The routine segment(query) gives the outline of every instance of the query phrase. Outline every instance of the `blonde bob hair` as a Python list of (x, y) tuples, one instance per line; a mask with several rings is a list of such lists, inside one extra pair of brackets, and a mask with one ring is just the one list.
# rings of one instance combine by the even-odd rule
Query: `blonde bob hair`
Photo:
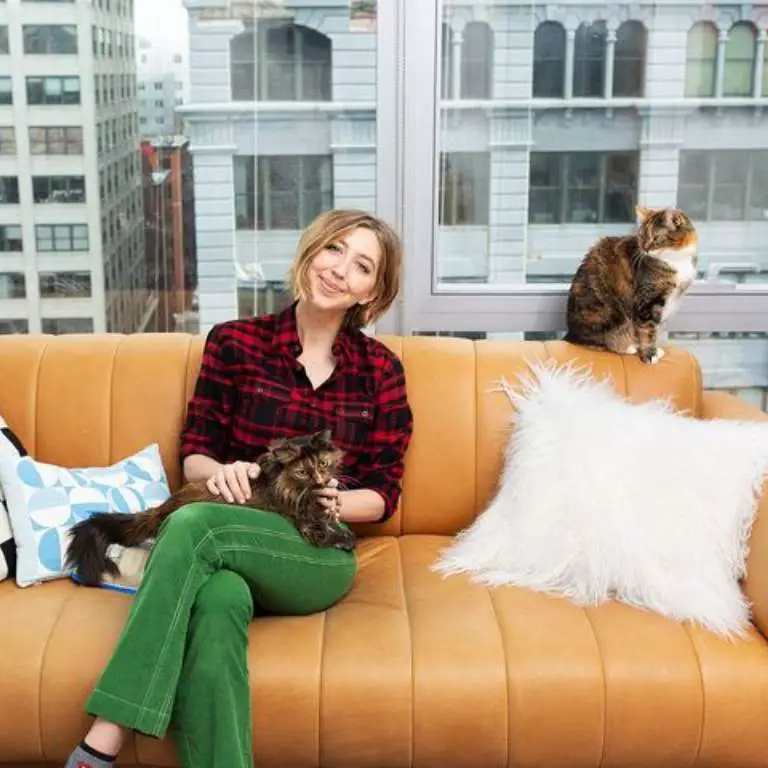
[(363, 211), (354, 209), (332, 209), (321, 214), (303, 231), (298, 244), (297, 253), (290, 271), (288, 280), (290, 289), (295, 299), (305, 300), (309, 294), (309, 265), (317, 254), (359, 227), (370, 229), (376, 236), (382, 252), (376, 274), (376, 283), (372, 300), (364, 305), (356, 305), (348, 310), (345, 322), (353, 327), (360, 328), (374, 322), (386, 312), (394, 301), (400, 291), (402, 256), (402, 245), (399, 237), (391, 227), (381, 220)]

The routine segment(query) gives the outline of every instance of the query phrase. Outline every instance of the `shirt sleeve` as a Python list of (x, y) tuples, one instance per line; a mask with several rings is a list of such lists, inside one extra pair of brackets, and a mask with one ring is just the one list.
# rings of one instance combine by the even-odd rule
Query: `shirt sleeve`
[(180, 457), (182, 461), (188, 456), (194, 454), (202, 454), (219, 461), (223, 460), (234, 401), (235, 391), (227, 360), (226, 349), (222, 336), (221, 325), (213, 327), (207, 336), (202, 355), (201, 365), (194, 392), (188, 404), (187, 413), (181, 436)]
[(378, 492), (385, 501), (385, 510), (379, 522), (385, 522), (395, 513), (400, 496), (405, 454), (411, 439), (413, 426), (413, 417), (411, 408), (407, 399), (405, 377), (402, 364), (399, 359), (393, 358), (389, 364), (377, 396), (376, 413), (371, 439), (371, 444), (362, 467), (358, 467), (358, 478), (362, 486)]

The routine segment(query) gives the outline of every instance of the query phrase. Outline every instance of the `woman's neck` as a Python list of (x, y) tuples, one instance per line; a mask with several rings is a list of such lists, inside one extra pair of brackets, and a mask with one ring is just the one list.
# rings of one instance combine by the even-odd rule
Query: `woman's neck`
[(297, 304), (296, 311), (296, 321), (299, 337), (303, 350), (330, 350), (344, 320), (344, 314), (324, 312), (320, 311), (300, 300)]

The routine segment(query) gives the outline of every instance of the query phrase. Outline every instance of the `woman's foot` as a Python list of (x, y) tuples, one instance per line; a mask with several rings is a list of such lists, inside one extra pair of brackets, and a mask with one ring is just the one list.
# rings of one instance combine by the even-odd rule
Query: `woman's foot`
[(64, 768), (111, 768), (124, 743), (127, 733), (127, 729), (98, 717), (86, 737), (70, 756)]

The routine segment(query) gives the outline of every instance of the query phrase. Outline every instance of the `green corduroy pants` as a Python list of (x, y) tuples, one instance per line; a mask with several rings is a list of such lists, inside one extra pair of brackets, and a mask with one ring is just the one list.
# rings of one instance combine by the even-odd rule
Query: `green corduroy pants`
[(255, 614), (302, 615), (323, 611), (342, 599), (352, 586), (357, 569), (354, 553), (314, 547), (299, 535), (293, 526), (277, 514), (221, 503), (193, 503), (178, 510), (165, 522), (146, 566), (142, 582), (112, 656), (85, 705), (87, 712), (150, 736), (161, 737), (171, 730), (183, 768), (250, 768), (252, 764), (251, 702), (247, 661), (248, 627)]

